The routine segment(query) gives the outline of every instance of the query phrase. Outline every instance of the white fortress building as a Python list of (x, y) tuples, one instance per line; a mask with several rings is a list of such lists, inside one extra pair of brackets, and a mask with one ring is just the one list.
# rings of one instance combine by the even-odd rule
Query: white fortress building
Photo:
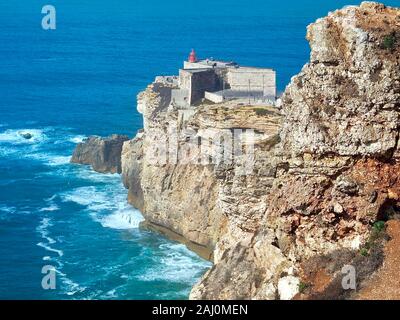
[(254, 105), (265, 104), (275, 104), (276, 96), (276, 72), (272, 69), (240, 66), (234, 62), (227, 62), (210, 59), (198, 60), (195, 51), (191, 51), (188, 61), (184, 62), (183, 69), (179, 69), (179, 76), (164, 76), (156, 77), (156, 82), (165, 82), (177, 87), (171, 90), (171, 104), (177, 107), (186, 109), (195, 106), (200, 103), (205, 99), (213, 103), (220, 103), (227, 100), (238, 100), (243, 103)]

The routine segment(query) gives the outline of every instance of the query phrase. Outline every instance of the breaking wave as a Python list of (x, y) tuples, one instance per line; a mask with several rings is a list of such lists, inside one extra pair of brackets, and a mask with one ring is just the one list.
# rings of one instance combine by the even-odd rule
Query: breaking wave
[(204, 268), (208, 268), (212, 265), (210, 262), (202, 260), (194, 253), (187, 249), (185, 245), (174, 243), (167, 243), (159, 245), (159, 252), (156, 256), (152, 257), (154, 263), (149, 266), (145, 273), (136, 277), (143, 281), (157, 281), (180, 282), (185, 282), (191, 284), (203, 273)]
[[(47, 136), (44, 132), (44, 130), (38, 129), (8, 129), (0, 134), (0, 142), (4, 142), (14, 144), (33, 144), (47, 140)], [(29, 139), (22, 137), (26, 134), (30, 134), (31, 138)]]
[(34, 153), (32, 154), (27, 155), (27, 157), (36, 160), (41, 161), (46, 165), (53, 166), (57, 166), (69, 164), (71, 156), (63, 156), (50, 154), (40, 153)]
[[(86, 139), (84, 135), (74, 135), (69, 128), (46, 127), (41, 129), (16, 129), (0, 128), (0, 156), (5, 156), (12, 161), (22, 159), (21, 166), (34, 163), (34, 169), (21, 177), (34, 180), (34, 187), (44, 191), (32, 202), (22, 207), (14, 208), (11, 203), (0, 207), (0, 222), (6, 223), (18, 215), (34, 214), (28, 218), (33, 224), (34, 237), (32, 244), (39, 247), (39, 258), (46, 264), (53, 265), (57, 273), (57, 286), (61, 289), (56, 293), (61, 298), (76, 299), (110, 299), (135, 297), (181, 298), (187, 296), (190, 286), (210, 264), (204, 261), (191, 252), (183, 245), (170, 242), (157, 235), (139, 231), (139, 225), (144, 219), (140, 212), (127, 204), (127, 190), (122, 186), (120, 174), (99, 174), (86, 166), (70, 165), (70, 156), (74, 145)], [(1, 182), (1, 186), (10, 185), (23, 186), (24, 182), (18, 177), (12, 176)], [(104, 251), (98, 247), (110, 251), (108, 257), (104, 257)], [(26, 133), (33, 135), (30, 139), (22, 137)], [(160, 281), (164, 284), (162, 290), (158, 286)], [(169, 287), (170, 282), (177, 287)], [(34, 125), (25, 124), (26, 128)]]
[(116, 229), (134, 229), (139, 227), (140, 222), (144, 220), (139, 211), (127, 204), (126, 199), (125, 190), (121, 190), (122, 186), (112, 184), (109, 186), (103, 186), (99, 187), (91, 186), (80, 187), (68, 192), (61, 194), (62, 201), (67, 202), (73, 202), (82, 206), (85, 206), (93, 220), (100, 223), (104, 227)]
[(117, 210), (112, 214), (104, 217), (99, 220), (103, 227), (106, 227), (116, 229), (134, 229), (139, 227), (139, 225), (144, 219), (138, 210), (133, 209), (126, 206), (122, 206), (122, 208)]
[(78, 135), (73, 137), (72, 137), (68, 139), (68, 141), (76, 144), (83, 142), (86, 138), (87, 137), (82, 135)]
[(60, 210), (60, 208), (54, 201), (54, 200), (56, 197), (56, 195), (55, 195), (50, 198), (46, 199), (45, 199), (47, 206), (40, 209), (39, 208), (39, 212), (50, 212)]

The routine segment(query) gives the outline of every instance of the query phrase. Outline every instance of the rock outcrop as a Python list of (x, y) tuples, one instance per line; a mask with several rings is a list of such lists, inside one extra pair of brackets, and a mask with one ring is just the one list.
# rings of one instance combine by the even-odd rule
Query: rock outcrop
[(20, 136), (21, 136), (25, 139), (29, 140), (34, 137), (33, 136), (31, 133), (27, 132), (19, 132)]
[[(293, 77), (283, 96), (280, 111), (275, 108), (240, 105), (231, 102), (214, 105), (204, 103), (192, 110), (178, 110), (170, 100), (172, 87), (162, 83), (154, 83), (138, 96), (138, 110), (144, 115), (144, 130), (134, 140), (125, 142), (122, 159), (123, 178), (132, 204), (139, 208), (148, 222), (170, 230), (199, 245), (213, 250), (214, 265), (193, 289), (191, 299), (292, 299), (301, 290), (304, 273), (303, 266), (317, 257), (332, 257), (341, 253), (349, 259), (339, 260), (345, 263), (357, 260), (358, 251), (370, 240), (372, 226), (376, 221), (388, 219), (398, 213), (400, 205), (400, 149), (399, 145), (400, 115), (400, 10), (365, 1), (359, 7), (350, 6), (332, 13), (308, 27), (307, 37), (311, 47), (311, 58), (298, 75)], [(240, 141), (242, 148), (251, 152), (243, 153), (219, 148), (224, 141), (221, 137)], [(220, 139), (216, 148), (206, 144), (216, 137)], [(326, 275), (326, 283), (333, 281), (333, 276)], [(365, 275), (380, 266), (376, 263)], [(230, 156), (232, 161), (218, 161)]]
[(72, 157), (70, 161), (74, 163), (90, 165), (96, 171), (102, 173), (122, 173), (121, 162), (121, 155), (123, 143), (129, 139), (129, 137), (121, 135), (112, 135), (112, 136), (105, 138), (95, 136), (91, 136), (81, 143), (79, 143), (75, 149)]

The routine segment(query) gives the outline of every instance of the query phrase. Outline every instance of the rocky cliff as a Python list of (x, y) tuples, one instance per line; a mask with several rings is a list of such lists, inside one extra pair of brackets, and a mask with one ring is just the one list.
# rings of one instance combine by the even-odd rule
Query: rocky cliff
[[(171, 101), (171, 85), (155, 82), (138, 96), (138, 109), (144, 116), (144, 130), (133, 140), (124, 143), (122, 154), (122, 172), (125, 185), (129, 188), (129, 201), (142, 211), (149, 224), (167, 230), (212, 253), (214, 265), (193, 289), (190, 298), (195, 299), (285, 299), (315, 297), (351, 297), (337, 288), (338, 275), (343, 264), (364, 266), (360, 273), (358, 287), (382, 264), (382, 248), (387, 238), (376, 235), (383, 229), (375, 223), (397, 217), (400, 205), (400, 149), (399, 145), (400, 85), (400, 10), (365, 1), (358, 7), (352, 6), (333, 12), (308, 27), (307, 36), (311, 49), (310, 61), (285, 89), (280, 108), (240, 105), (230, 102), (215, 105), (204, 103), (192, 110), (178, 110)], [(240, 153), (228, 144), (228, 151), (220, 146), (230, 139), (241, 142)], [(308, 295), (301, 291), (311, 285)], [(218, 137), (216, 146), (208, 143)]]
[(129, 137), (121, 135), (111, 135), (110, 137), (104, 138), (93, 136), (89, 137), (81, 143), (79, 143), (75, 149), (70, 162), (73, 163), (89, 165), (96, 171), (102, 173), (121, 173), (121, 155), (123, 143), (129, 139)]

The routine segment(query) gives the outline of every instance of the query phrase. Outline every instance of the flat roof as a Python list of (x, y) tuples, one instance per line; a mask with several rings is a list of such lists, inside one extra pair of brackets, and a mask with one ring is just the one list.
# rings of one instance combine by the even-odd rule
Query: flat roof
[(228, 61), (216, 60), (209, 58), (211, 59), (203, 59), (193, 63), (197, 63), (212, 66), (214, 65), (233, 66), (237, 65), (237, 63), (233, 61)]
[(275, 70), (271, 68), (261, 67), (245, 66), (240, 66), (236, 69), (248, 69), (263, 70), (268, 70), (276, 72), (275, 71)]
[[(193, 64), (197, 64), (209, 66), (224, 67), (234, 67), (238, 69), (248, 69), (263, 70), (267, 70), (276, 71), (272, 68), (262, 67), (247, 66), (241, 65), (233, 61), (227, 61), (208, 59), (204, 59), (193, 62), (191, 63)], [(190, 69), (186, 69), (184, 70), (188, 70)]]
[(191, 73), (196, 73), (210, 71), (213, 69), (207, 68), (192, 68), (190, 69), (181, 69), (179, 70), (185, 71)]

